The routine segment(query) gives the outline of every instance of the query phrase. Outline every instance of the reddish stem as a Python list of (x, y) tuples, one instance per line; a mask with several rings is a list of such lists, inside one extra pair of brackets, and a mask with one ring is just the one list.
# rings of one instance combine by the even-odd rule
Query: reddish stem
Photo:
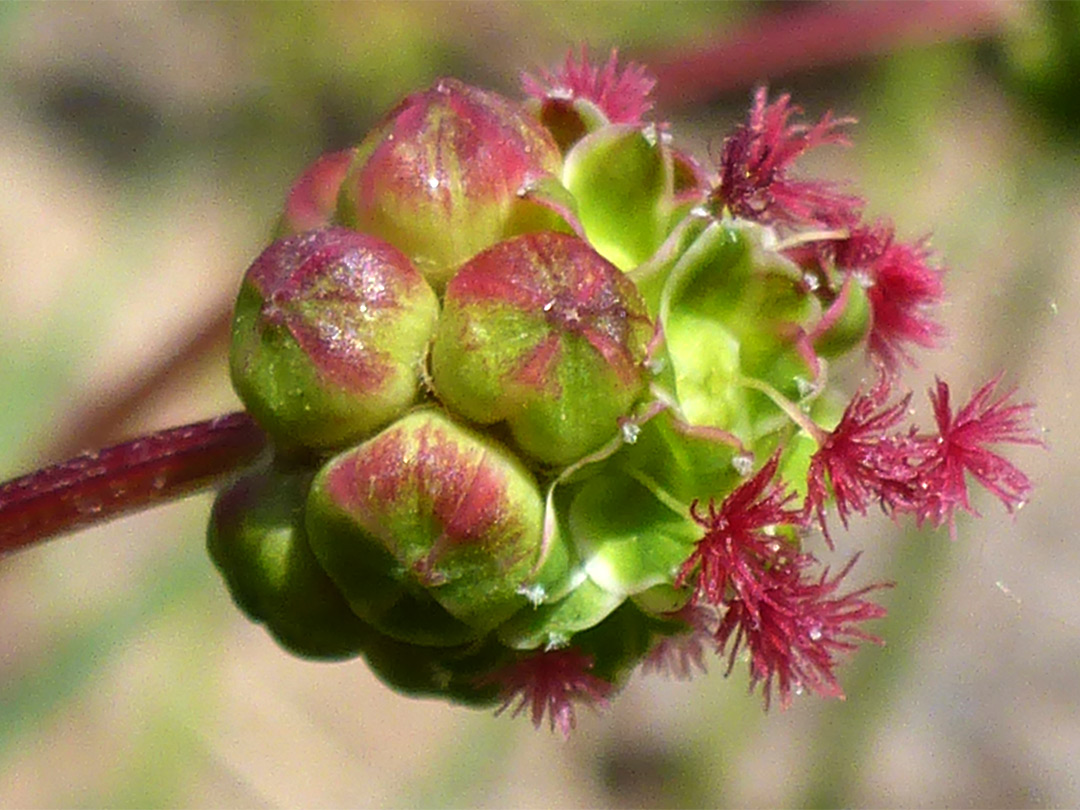
[(9, 552), (57, 534), (64, 533), (179, 497), (208, 486), (251, 462), (268, 445), (266, 436), (246, 413), (235, 413), (202, 422), (160, 431), (96, 452), (89, 452), (0, 485), (0, 553)]
[(667, 106), (701, 102), (727, 90), (743, 88), (784, 75), (830, 65), (843, 64), (907, 47), (991, 35), (1001, 30), (1007, 8), (996, 2), (891, 1), (887, 2), (806, 4), (784, 11), (756, 15), (719, 40), (697, 49), (684, 44), (670, 51), (636, 56), (658, 80), (657, 89)]

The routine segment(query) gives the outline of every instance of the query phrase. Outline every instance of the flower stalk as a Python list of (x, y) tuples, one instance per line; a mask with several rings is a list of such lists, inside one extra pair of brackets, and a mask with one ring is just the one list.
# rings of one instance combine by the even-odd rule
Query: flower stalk
[(47, 467), (0, 485), (0, 553), (7, 553), (58, 535), (101, 523), (138, 510), (158, 505), (219, 484), (226, 478), (250, 464), (268, 445), (266, 436), (246, 413), (235, 413), (188, 425), (164, 430), (98, 451), (84, 453), (64, 462)]

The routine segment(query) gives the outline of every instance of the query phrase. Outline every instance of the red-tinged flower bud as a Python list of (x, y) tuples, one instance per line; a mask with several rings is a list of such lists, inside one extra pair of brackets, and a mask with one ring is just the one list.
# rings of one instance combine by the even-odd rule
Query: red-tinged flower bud
[(452, 646), (485, 634), (527, 604), (525, 596), (542, 552), (544, 502), (535, 480), (512, 455), (497, 444), (457, 424), (439, 410), (424, 409), (409, 414), (371, 440), (330, 460), (315, 478), (307, 506), (307, 524), (313, 551), (358, 615), (389, 636), (431, 646)]
[(618, 433), (620, 417), (626, 416), (644, 391), (648, 380), (644, 363), (653, 329), (642, 298), (631, 281), (580, 238), (547, 232), (524, 235), (498, 244), (469, 261), (449, 284), (432, 352), (432, 370), (435, 389), (450, 409), (482, 425), (506, 421), (516, 442), (527, 454), (548, 465), (567, 465), (595, 450)]
[(385, 238), (406, 253), (429, 282), (440, 290), (460, 265), (481, 250), (511, 235), (558, 226), (559, 217), (524, 194), (534, 185), (559, 173), (561, 162), (560, 151), (545, 129), (519, 106), (497, 95), (445, 78), (429, 90), (409, 96), (361, 143), (339, 199), (338, 215), (340, 223)]
[(355, 615), (316, 560), (308, 544), (303, 525), (303, 508), (311, 475), (270, 470), (245, 477), (220, 494), (213, 508), (208, 533), (208, 553), (225, 579), (234, 600), (251, 619), (265, 624), (268, 631), (286, 648), (301, 656), (319, 658), (339, 658), (357, 654), (374, 632)]
[(290, 189), (278, 231), (278, 236), (286, 236), (327, 226), (332, 224), (339, 192), (353, 159), (355, 149), (346, 149), (322, 155), (303, 171)]
[(398, 250), (377, 238), (340, 228), (329, 228), (290, 237), (273, 243), (248, 270), (239, 295), (233, 326), (231, 368), (234, 386), (250, 413), (281, 443), (322, 449), (339, 447), (369, 435), (406, 410), (417, 396), (423, 359), (438, 316), (438, 302), (431, 288)]

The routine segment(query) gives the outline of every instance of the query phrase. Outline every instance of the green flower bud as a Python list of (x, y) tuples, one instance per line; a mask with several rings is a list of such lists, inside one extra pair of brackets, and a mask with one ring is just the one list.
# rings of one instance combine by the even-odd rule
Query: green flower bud
[(511, 659), (513, 653), (490, 636), (485, 640), (458, 647), (430, 647), (399, 641), (376, 632), (365, 645), (364, 656), (370, 668), (384, 682), (400, 693), (420, 697), (437, 697), (473, 707), (487, 707), (499, 702), (500, 686), (487, 676)]
[(385, 238), (406, 253), (431, 284), (440, 290), (461, 264), (480, 251), (510, 235), (557, 226), (561, 218), (525, 195), (532, 185), (558, 174), (561, 163), (560, 151), (545, 129), (521, 107), (496, 94), (445, 78), (429, 90), (406, 97), (360, 145), (337, 204), (340, 223)]
[(235, 601), (251, 619), (265, 624), (268, 631), (286, 648), (299, 655), (316, 658), (339, 658), (357, 654), (373, 632), (355, 615), (316, 560), (308, 544), (303, 525), (303, 511), (310, 475), (270, 470), (249, 475), (221, 493), (214, 504), (208, 531), (209, 554), (224, 578)]
[(307, 509), (307, 525), (314, 552), (357, 614), (393, 638), (434, 646), (453, 646), (485, 634), (527, 604), (525, 595), (541, 562), (543, 499), (534, 479), (511, 454), (495, 443), (459, 425), (439, 410), (425, 409), (407, 415), (371, 440), (334, 458), (323, 467), (313, 483)]
[(432, 371), (435, 390), (450, 409), (482, 425), (506, 421), (517, 444), (529, 455), (546, 464), (567, 465), (591, 452), (618, 434), (620, 417), (626, 416), (646, 389), (647, 377), (644, 362), (653, 330), (642, 299), (633, 283), (585, 242), (575, 237), (549, 232), (523, 235), (496, 245), (468, 262), (449, 284), (432, 352)]
[(257, 421), (281, 443), (321, 449), (339, 447), (371, 434), (409, 408), (418, 394), (422, 362), (439, 313), (435, 293), (399, 251), (379, 239), (337, 227), (313, 231), (276, 241), (255, 261), (244, 278), (234, 316), (230, 362), (234, 388)]

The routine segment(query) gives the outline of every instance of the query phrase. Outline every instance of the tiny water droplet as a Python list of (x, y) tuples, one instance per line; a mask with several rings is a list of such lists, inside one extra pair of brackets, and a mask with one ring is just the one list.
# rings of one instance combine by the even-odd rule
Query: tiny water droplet
[(712, 218), (712, 213), (706, 206), (696, 206), (690, 210), (689, 214), (694, 217), (703, 219)]
[(103, 507), (101, 502), (95, 499), (80, 499), (75, 501), (74, 505), (77, 512), (85, 515), (101, 513)]
[(545, 647), (545, 651), (552, 651), (567, 646), (570, 639), (566, 634), (554, 632), (548, 633), (548, 638)]
[(1050, 310), (1052, 315), (1056, 316), (1059, 310), (1056, 300), (1051, 299), (1049, 303)]
[(804, 694), (805, 689), (801, 682), (795, 682), (793, 687), (793, 691), (796, 696), (800, 696)]
[(809, 292), (813, 292), (819, 289), (820, 285), (820, 279), (816, 274), (808, 272), (803, 273), (803, 283)]
[(794, 379), (795, 384), (801, 398), (804, 398), (816, 392), (817, 390), (817, 384), (800, 376), (796, 376)]
[(545, 587), (539, 583), (529, 586), (524, 585), (518, 588), (518, 593), (523, 596), (535, 607), (543, 604), (547, 597), (547, 592)]
[(432, 175), (427, 178), (427, 184), (430, 189), (435, 190), (439, 188), (440, 184), (438, 177)]
[(622, 435), (624, 440), (627, 444), (633, 444), (637, 441), (641, 431), (641, 427), (637, 424), (632, 422), (624, 422), (621, 426)]
[(734, 455), (731, 462), (733, 467), (740, 476), (745, 477), (749, 475), (753, 469), (753, 456), (748, 453), (739, 453)]
[(666, 367), (666, 357), (658, 356), (649, 360), (646, 364), (647, 369), (654, 375), (658, 375), (663, 372)]
[(809, 638), (813, 641), (819, 641), (823, 638), (823, 633), (821, 627), (816, 624), (809, 629), (808, 634)]

